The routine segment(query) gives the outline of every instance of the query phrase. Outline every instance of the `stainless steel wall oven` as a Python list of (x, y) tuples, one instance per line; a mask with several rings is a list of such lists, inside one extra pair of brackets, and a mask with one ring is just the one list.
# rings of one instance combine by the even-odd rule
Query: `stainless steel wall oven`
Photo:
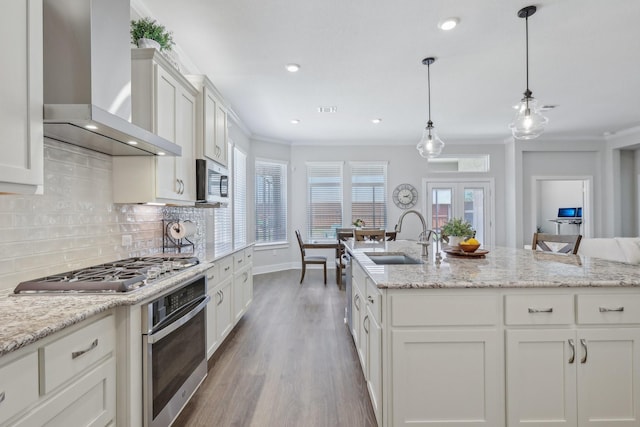
[(210, 299), (207, 292), (205, 275), (199, 275), (184, 283), (176, 290), (170, 292), (142, 307), (143, 373), (144, 425), (148, 427), (169, 426), (173, 421), (207, 375), (206, 340), (206, 327), (205, 308)]

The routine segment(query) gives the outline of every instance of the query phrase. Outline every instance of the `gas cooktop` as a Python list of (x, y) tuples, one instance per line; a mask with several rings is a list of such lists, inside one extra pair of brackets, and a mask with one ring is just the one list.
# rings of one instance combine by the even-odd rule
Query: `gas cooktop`
[(196, 265), (200, 262), (197, 257), (161, 257), (142, 257), (130, 258), (71, 271), (22, 282), (14, 290), (14, 294), (55, 293), (109, 293), (128, 292), (147, 285), (156, 280), (164, 279), (185, 269)]

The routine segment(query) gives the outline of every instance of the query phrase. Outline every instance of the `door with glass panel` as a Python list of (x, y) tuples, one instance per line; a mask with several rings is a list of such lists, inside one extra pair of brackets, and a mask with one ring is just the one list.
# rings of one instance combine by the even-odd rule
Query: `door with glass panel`
[(428, 216), (427, 222), (433, 230), (439, 230), (450, 219), (455, 217), (462, 218), (471, 223), (476, 233), (476, 238), (484, 245), (491, 245), (493, 241), (491, 229), (491, 186), (489, 182), (480, 181), (478, 182), (428, 182), (427, 187), (427, 203), (426, 212)]

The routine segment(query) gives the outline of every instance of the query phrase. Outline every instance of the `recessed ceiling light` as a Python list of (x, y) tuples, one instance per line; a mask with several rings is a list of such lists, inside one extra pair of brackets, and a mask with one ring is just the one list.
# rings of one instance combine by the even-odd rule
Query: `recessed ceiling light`
[(97, 126), (90, 124), (88, 125), (86, 125), (85, 128), (91, 130), (97, 130), (98, 128)]
[(285, 66), (286, 70), (292, 73), (299, 71), (301, 65), (293, 63), (290, 63)]
[(381, 123), (382, 119), (380, 118), (375, 118), (371, 120), (373, 122), (371, 123), (377, 124)]
[(136, 145), (139, 143), (136, 141), (131, 140), (131, 141), (126, 142), (130, 145)]
[(289, 121), (293, 124), (299, 124), (300, 122), (300, 120), (298, 119), (293, 119)]
[(446, 19), (442, 21), (438, 24), (438, 28), (439, 28), (444, 31), (447, 31), (451, 30), (456, 27), (459, 22), (459, 18), (452, 17)]
[(162, 156), (166, 155), (166, 153), (161, 151), (157, 153), (157, 155)]

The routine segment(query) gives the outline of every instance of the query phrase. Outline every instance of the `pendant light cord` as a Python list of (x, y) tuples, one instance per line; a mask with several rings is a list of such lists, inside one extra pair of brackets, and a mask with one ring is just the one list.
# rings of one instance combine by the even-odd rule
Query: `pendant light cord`
[(528, 14), (525, 19), (526, 33), (526, 92), (528, 93), (530, 92), (529, 87), (529, 48), (528, 37), (529, 39), (528, 30)]
[(428, 71), (428, 127), (430, 127), (432, 126), (431, 115), (431, 111), (430, 92), (430, 65), (431, 64), (427, 63)]

